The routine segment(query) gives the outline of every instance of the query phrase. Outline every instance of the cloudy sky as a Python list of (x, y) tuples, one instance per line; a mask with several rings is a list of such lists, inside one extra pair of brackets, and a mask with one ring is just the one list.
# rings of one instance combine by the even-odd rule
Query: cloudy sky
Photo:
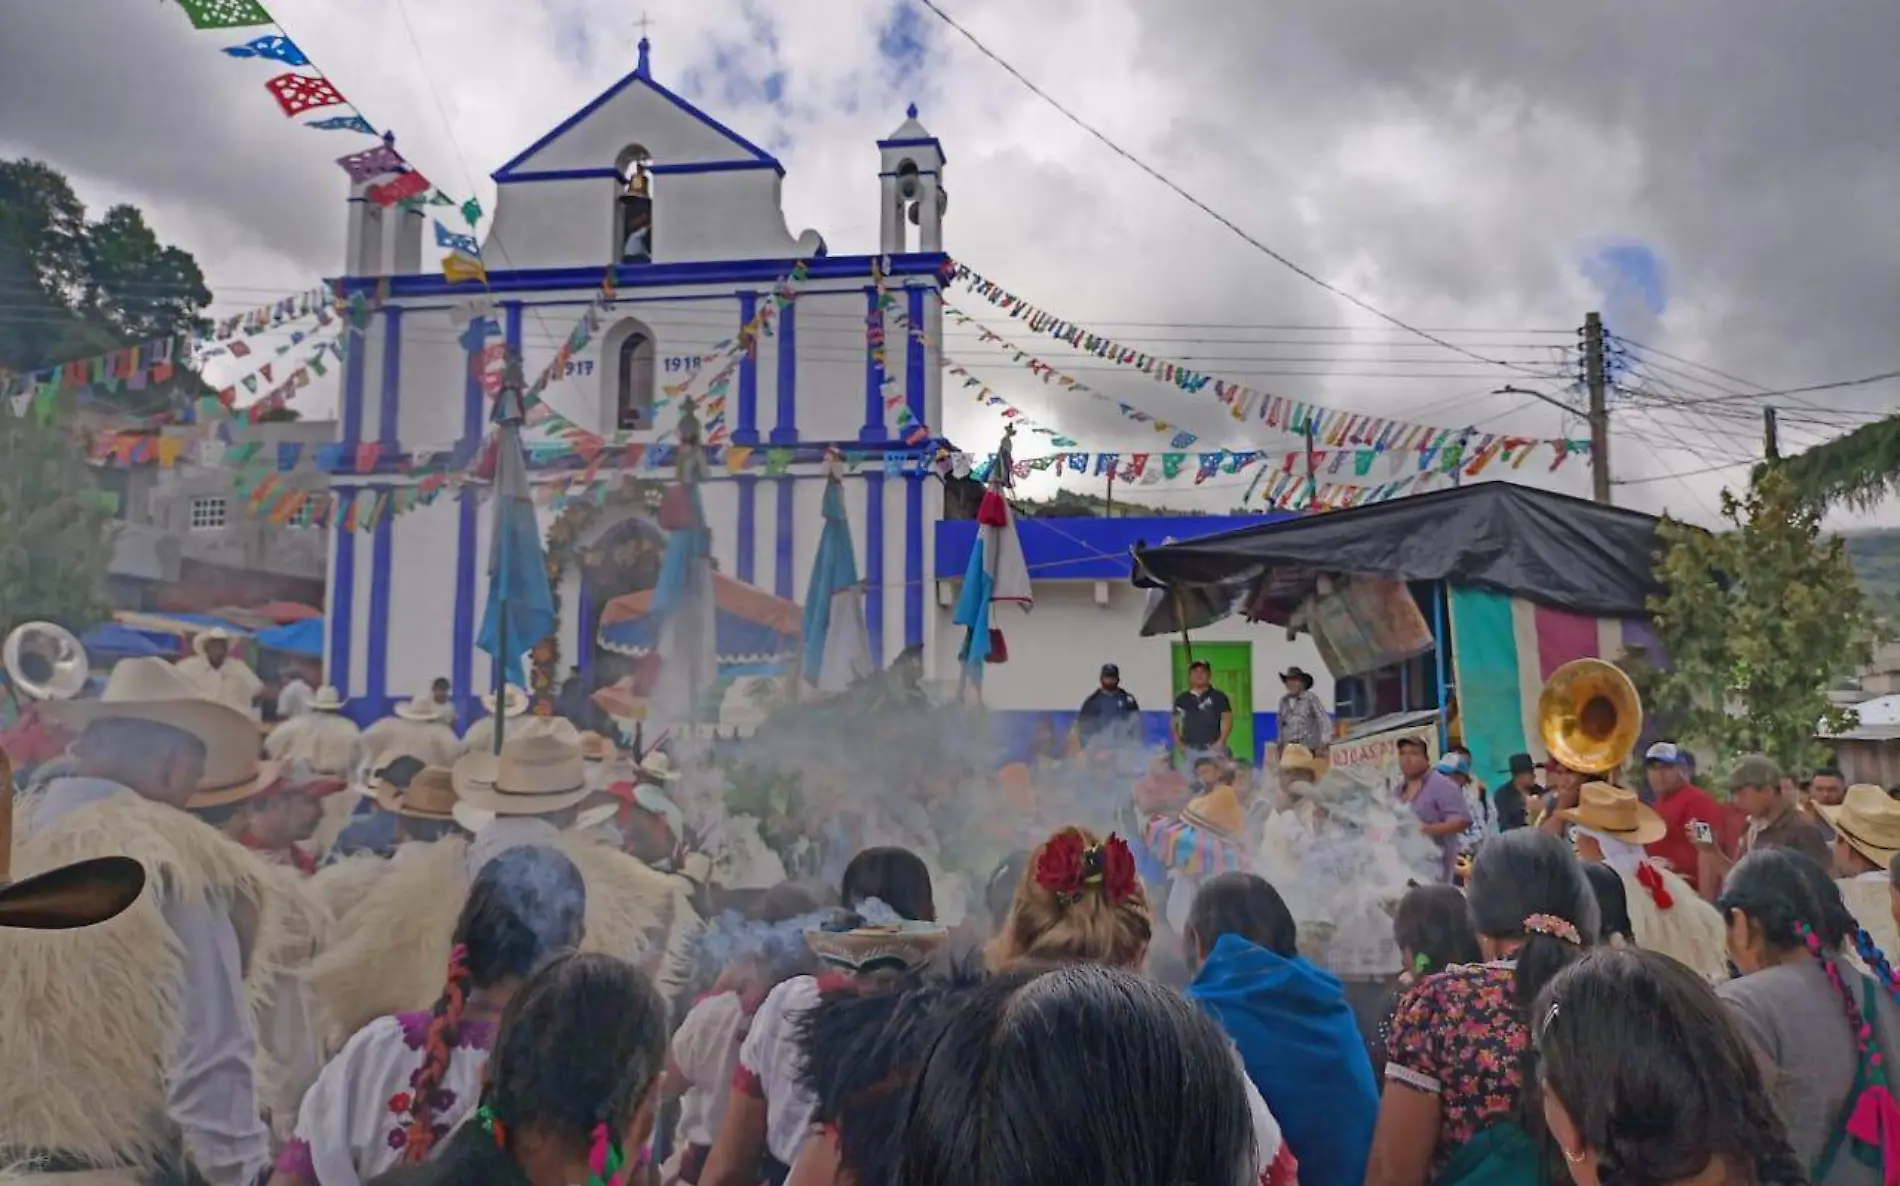
[[(1759, 404), (1736, 394), (1853, 378), (1900, 366), (1900, 70), (1900, 7), (1887, 0), (1685, 0), (1424, 6), (1397, 0), (1038, 0), (937, 0), (946, 12), (1048, 94), (1266, 246), (1386, 312), (1510, 368), (1485, 364), (1402, 332), (1309, 283), (1081, 130), (915, 0), (649, 0), (656, 77), (785, 160), (788, 224), (819, 229), (836, 252), (869, 251), (876, 235), (876, 139), (891, 132), (912, 100), (949, 155), (951, 253), (1055, 313), (1258, 388), (1354, 411), (1534, 436), (1585, 435), (1579, 420), (1528, 396), (1491, 394), (1509, 382), (1574, 403), (1575, 327), (1595, 308), (1628, 346), (1611, 441), (1618, 502), (1708, 521), (1720, 487), (1760, 450)], [(175, 5), (147, 0), (0, 0), (0, 156), (35, 155), (67, 171), (90, 204), (131, 201), (204, 265), (224, 312), (236, 312), (340, 270), (346, 180), (331, 160), (347, 148), (282, 117), (261, 84), (267, 69), (217, 52), (253, 34), (195, 33)], [(271, 9), (319, 67), (439, 185), (492, 206), (488, 173), (633, 67), (639, 7), (595, 0), (272, 0)], [(1154, 438), (1089, 400), (1060, 400), (967, 334), (950, 334), (950, 351), (1027, 411), (1097, 449), (1153, 447)], [(1286, 448), (1285, 439), (1232, 425), (1209, 400), (1098, 369), (1106, 364), (1047, 345), (1043, 352), (1081, 380), (1233, 447)], [(1780, 400), (1785, 451), (1837, 434), (1900, 402), (1900, 383)], [(954, 399), (945, 429), (968, 449), (991, 448), (998, 422)], [(1554, 475), (1518, 475), (1584, 494), (1588, 473), (1575, 463)], [(1841, 524), (1900, 522), (1895, 507)]]

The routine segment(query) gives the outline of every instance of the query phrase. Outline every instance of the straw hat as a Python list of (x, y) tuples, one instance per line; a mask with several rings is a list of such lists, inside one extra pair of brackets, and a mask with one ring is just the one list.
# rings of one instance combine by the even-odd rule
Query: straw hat
[(804, 931), (805, 943), (820, 960), (855, 973), (863, 973), (889, 968), (911, 970), (925, 965), (948, 938), (948, 929), (937, 923), (901, 920), (892, 924), (863, 925), (847, 930), (816, 928)]
[(1198, 828), (1206, 829), (1226, 838), (1239, 838), (1244, 830), (1244, 816), (1233, 787), (1221, 785), (1190, 801), (1182, 813), (1181, 820)]
[(660, 783), (669, 784), (681, 777), (680, 772), (674, 770), (671, 759), (665, 752), (656, 750), (641, 761), (638, 766), (640, 773)]
[(1283, 771), (1304, 771), (1316, 778), (1323, 772), (1324, 765), (1307, 746), (1297, 743), (1291, 743), (1281, 748), (1278, 761), (1278, 768)]
[(1667, 834), (1667, 825), (1660, 814), (1640, 800), (1633, 790), (1601, 782), (1587, 782), (1580, 788), (1579, 806), (1558, 811), (1560, 818), (1627, 843), (1641, 845), (1655, 843)]
[[(505, 706), (500, 715), (511, 718), (523, 715), (529, 710), (530, 701), (525, 691), (516, 685), (508, 684), (505, 690)], [(480, 697), (481, 703), (490, 715), (496, 715), (498, 701), (493, 693), (487, 693)]]
[(257, 725), (249, 717), (225, 705), (204, 698), (202, 689), (168, 662), (154, 656), (123, 659), (114, 667), (100, 699), (45, 701), (40, 710), (60, 725), (79, 731), (99, 720), (143, 721), (176, 729), (197, 739), (206, 749), (206, 766), (201, 785), (187, 807), (219, 806), (248, 798), (277, 777), (274, 763), (259, 763)]
[(195, 653), (202, 656), (206, 644), (213, 641), (220, 641), (228, 644), (234, 642), (234, 636), (227, 630), (221, 627), (214, 627), (197, 633), (192, 640), (192, 648)]
[(591, 763), (605, 762), (616, 755), (616, 748), (605, 736), (593, 731), (584, 731), (579, 734), (578, 743), (582, 758)]
[(379, 809), (410, 818), (439, 821), (452, 819), (457, 798), (452, 771), (447, 767), (429, 766), (416, 773), (405, 790), (384, 779), (378, 779), (374, 788), (375, 801)]
[[(478, 807), (458, 798), (451, 807), (451, 817), (457, 825), (472, 835), (478, 835), (499, 817), (495, 812)], [(618, 813), (618, 804), (603, 804), (598, 806), (584, 809), (578, 812), (568, 831), (581, 832), (612, 822)]]
[(347, 701), (341, 697), (336, 687), (326, 684), (317, 690), (308, 702), (309, 709), (318, 712), (338, 712)]
[(1849, 787), (1841, 804), (1837, 806), (1815, 805), (1827, 822), (1848, 845), (1884, 870), (1900, 852), (1900, 802), (1893, 799), (1880, 787), (1869, 784), (1856, 784)]
[(431, 694), (425, 692), (399, 704), (393, 710), (395, 715), (405, 720), (422, 723), (433, 723), (444, 720), (452, 710), (452, 706), (436, 704)]
[(482, 751), (464, 755), (453, 767), (453, 783), (460, 800), (475, 808), (507, 816), (537, 816), (558, 812), (581, 803), (588, 795), (585, 763), (577, 743), (548, 733), (507, 739), (498, 758)]

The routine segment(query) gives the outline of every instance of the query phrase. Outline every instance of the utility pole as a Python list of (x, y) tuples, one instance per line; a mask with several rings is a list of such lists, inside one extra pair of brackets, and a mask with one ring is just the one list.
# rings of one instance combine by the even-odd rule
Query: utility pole
[(1777, 417), (1775, 408), (1769, 406), (1763, 408), (1764, 432), (1764, 456), (1769, 463), (1780, 460)]
[(1583, 330), (1583, 345), (1588, 395), (1588, 420), (1590, 431), (1593, 497), (1596, 502), (1607, 505), (1611, 503), (1604, 329), (1600, 313), (1593, 311), (1586, 314)]

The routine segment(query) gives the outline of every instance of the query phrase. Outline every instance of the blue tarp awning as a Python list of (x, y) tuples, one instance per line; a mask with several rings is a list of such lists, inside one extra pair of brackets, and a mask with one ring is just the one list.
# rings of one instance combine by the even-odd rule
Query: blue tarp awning
[(106, 622), (82, 636), (81, 642), (91, 659), (160, 656), (167, 656), (177, 653), (174, 640), (168, 636), (152, 634), (127, 627), (117, 622)]
[(260, 631), (255, 637), (256, 644), (260, 647), (308, 657), (321, 657), (324, 638), (324, 621), (318, 617)]

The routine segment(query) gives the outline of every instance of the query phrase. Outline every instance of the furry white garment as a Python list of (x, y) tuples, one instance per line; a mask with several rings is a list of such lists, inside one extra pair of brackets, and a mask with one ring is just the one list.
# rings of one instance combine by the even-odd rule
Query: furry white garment
[(352, 721), (333, 713), (310, 713), (281, 722), (274, 727), (265, 742), (265, 754), (271, 760), (285, 762), (303, 761), (309, 763), (317, 772), (348, 778), (351, 773), (361, 732)]

